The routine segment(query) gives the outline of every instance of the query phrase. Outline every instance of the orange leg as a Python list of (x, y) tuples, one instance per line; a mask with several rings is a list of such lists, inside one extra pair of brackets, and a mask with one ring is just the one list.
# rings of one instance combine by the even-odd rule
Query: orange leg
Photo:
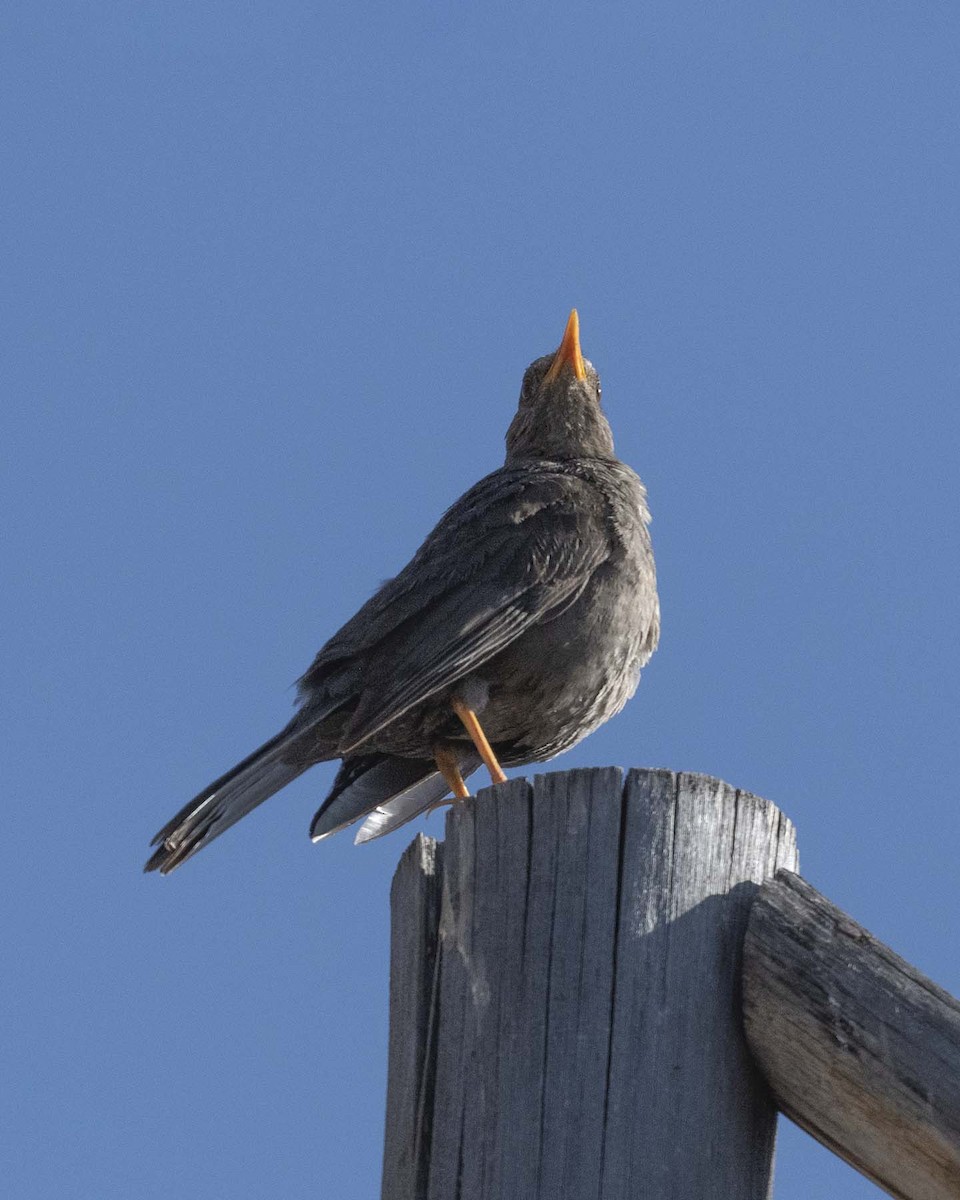
[(476, 713), (456, 697), (451, 703), (454, 711), (465, 727), (483, 762), (486, 766), (494, 783), (501, 783), (506, 782), (506, 777), (483, 731)]
[(438, 769), (450, 788), (456, 800), (468, 799), (470, 794), (460, 771), (457, 757), (454, 751), (446, 747), (439, 746), (434, 749), (434, 757)]

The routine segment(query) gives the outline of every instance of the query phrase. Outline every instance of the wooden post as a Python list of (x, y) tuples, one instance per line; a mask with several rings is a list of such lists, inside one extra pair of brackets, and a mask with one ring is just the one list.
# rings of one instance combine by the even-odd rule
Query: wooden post
[(741, 1029), (740, 946), (757, 884), (797, 862), (793, 828), (773, 805), (707, 777), (635, 769), (627, 776), (610, 768), (559, 773), (504, 784), (450, 810), (443, 848), (419, 838), (398, 868), (394, 889), (389, 1071), (383, 1200), (766, 1200), (770, 1192), (776, 1113), (771, 1097), (748, 1057)]
[(415, 1198), (424, 1195), (425, 1172), (429, 1161), (429, 1122), (425, 1119), (432, 1110), (435, 1059), (428, 1042), (436, 1027), (432, 1021), (439, 967), (438, 950), (443, 845), (419, 835), (403, 855), (396, 871), (391, 892), (391, 952), (390, 1007), (391, 1035), (389, 1045), (388, 1071), (391, 1119), (387, 1121), (384, 1149), (384, 1179), (391, 1179), (394, 1196)]
[(960, 1003), (887, 948), (797, 876), (785, 871), (762, 888), (751, 913), (744, 951), (744, 1011), (748, 1042), (784, 1113), (890, 1193), (905, 1200), (955, 1200), (960, 1194)]

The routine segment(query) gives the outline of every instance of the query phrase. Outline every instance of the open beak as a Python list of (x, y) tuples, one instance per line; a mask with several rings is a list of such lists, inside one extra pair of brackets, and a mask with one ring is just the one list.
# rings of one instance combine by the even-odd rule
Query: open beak
[(565, 363), (570, 366), (577, 380), (584, 380), (586, 376), (584, 361), (580, 350), (579, 333), (579, 320), (577, 310), (573, 309), (570, 314), (561, 343), (542, 382), (549, 383), (558, 377)]

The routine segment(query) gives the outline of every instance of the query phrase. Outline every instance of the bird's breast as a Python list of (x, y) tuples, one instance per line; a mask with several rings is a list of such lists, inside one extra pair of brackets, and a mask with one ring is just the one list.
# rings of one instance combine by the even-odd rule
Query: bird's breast
[(641, 564), (625, 559), (600, 566), (577, 601), (553, 620), (537, 624), (478, 672), (488, 687), (488, 700), (482, 720), (489, 739), (524, 748), (517, 761), (548, 758), (571, 746), (620, 710), (636, 689), (641, 668), (652, 652), (651, 633), (657, 622), (657, 600), (651, 572), (644, 571)]

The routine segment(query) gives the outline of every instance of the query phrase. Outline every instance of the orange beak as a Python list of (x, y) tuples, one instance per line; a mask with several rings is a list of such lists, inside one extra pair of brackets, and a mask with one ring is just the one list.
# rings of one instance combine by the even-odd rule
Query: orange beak
[(565, 363), (570, 366), (577, 380), (585, 380), (586, 373), (579, 340), (579, 320), (577, 310), (573, 309), (570, 314), (562, 340), (554, 358), (542, 382), (549, 383), (558, 377)]

